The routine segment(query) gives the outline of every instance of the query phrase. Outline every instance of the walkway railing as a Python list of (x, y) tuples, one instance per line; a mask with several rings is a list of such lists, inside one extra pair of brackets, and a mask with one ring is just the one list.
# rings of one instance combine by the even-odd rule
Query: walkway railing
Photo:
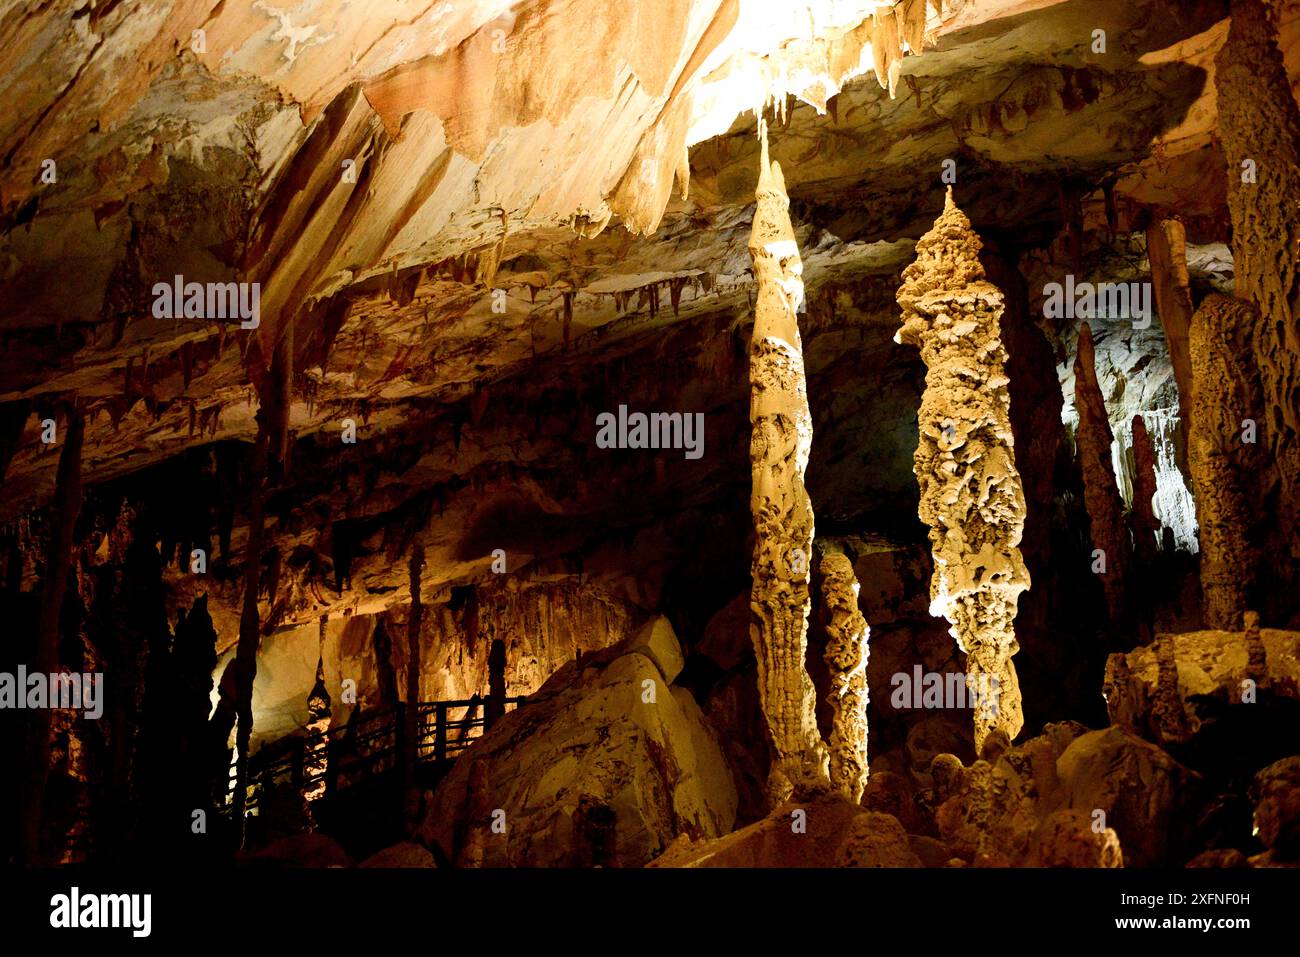
[[(348, 723), (306, 736), (296, 736), (266, 745), (250, 758), (246, 785), (245, 814), (254, 809), (276, 786), (289, 782), (297, 792), (316, 797), (325, 796), (397, 767), (401, 759), (405, 704), (365, 713), (356, 707)], [(485, 731), (487, 699), (478, 698), (418, 703), (416, 754), (417, 764), (452, 761)], [(224, 793), (218, 796), (222, 811), (229, 812), (233, 806), (237, 782), (236, 765), (232, 763)], [(516, 708), (526, 699), (514, 697), (504, 698), (504, 710)]]

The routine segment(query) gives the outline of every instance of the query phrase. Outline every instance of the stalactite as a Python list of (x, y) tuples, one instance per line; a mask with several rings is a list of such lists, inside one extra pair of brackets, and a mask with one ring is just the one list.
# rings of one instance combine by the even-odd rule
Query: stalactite
[(848, 557), (836, 548), (825, 546), (819, 569), (822, 579), (823, 600), (829, 614), (824, 658), (830, 675), (830, 691), (826, 699), (833, 709), (832, 729), (829, 742), (830, 782), (833, 789), (856, 805), (860, 802), (867, 783), (868, 769), (868, 734), (867, 711), (869, 690), (866, 675), (870, 629), (858, 606), (859, 585)]
[(1000, 730), (1013, 740), (1023, 724), (1018, 678), (1011, 658), (1018, 650), (1013, 626), (1018, 598), (1031, 582), (1019, 550), (1025, 514), (1024, 497), (1014, 458), (1004, 349), (999, 332), (1004, 296), (988, 281), (978, 257), (981, 244), (965, 215), (955, 205), (949, 188), (944, 209), (931, 230), (916, 245), (917, 260), (905, 269), (897, 298), (904, 317), (895, 341), (918, 347), (928, 370), (919, 416), (920, 434), (913, 467), (921, 490), (919, 516), (929, 527), (934, 560), (931, 612), (948, 618), (953, 636), (967, 656), (967, 670), (976, 687), (989, 691), (974, 715), (976, 752), (991, 732)]
[(1221, 141), (1228, 161), (1228, 202), (1232, 225), (1232, 244), (1236, 295), (1258, 306), (1260, 317), (1251, 343), (1260, 378), (1265, 413), (1260, 436), (1272, 453), (1284, 495), (1270, 520), (1279, 525), (1294, 558), (1300, 539), (1295, 533), (1300, 519), (1300, 247), (1295, 224), (1300, 215), (1300, 109), (1293, 95), (1278, 40), (1277, 5), (1259, 0), (1232, 0), (1229, 35), (1216, 60), (1216, 82)]
[(1259, 319), (1256, 308), (1243, 300), (1211, 293), (1193, 316), (1190, 338), (1192, 412), (1197, 425), (1192, 434), (1189, 456), (1199, 529), (1204, 622), (1207, 627), (1231, 631), (1238, 630), (1256, 580), (1260, 555), (1249, 531), (1259, 519), (1254, 502), (1266, 464), (1264, 451), (1244, 434), (1251, 422), (1256, 422), (1263, 403), (1257, 370), (1249, 358), (1249, 341)]
[[(57, 671), (60, 617), (73, 554), (74, 530), (82, 499), (82, 451), (84, 439), (84, 416), (80, 407), (74, 404), (67, 416), (63, 446), (58, 463), (52, 506), (52, 526), (48, 539), (44, 576), (42, 580), (38, 612), (34, 672), (49, 675)], [(32, 710), (26, 736), (29, 752), (25, 786), (22, 793), (19, 844), (19, 860), (28, 867), (41, 862), (41, 829), (50, 761), (52, 711), (47, 707)]]
[(760, 699), (775, 751), (768, 788), (773, 803), (827, 786), (826, 754), (816, 726), (813, 687), (804, 665), (809, 607), (809, 579), (814, 518), (804, 479), (811, 445), (812, 429), (797, 314), (803, 300), (802, 266), (788, 211), (789, 204), (779, 163), (769, 163), (765, 125), (759, 124), (762, 142), (757, 201), (749, 244), (758, 290), (750, 352), (752, 511), (756, 538), (752, 565), (751, 634), (757, 657)]
[(1111, 449), (1113, 436), (1095, 369), (1095, 352), (1090, 325), (1086, 322), (1081, 325), (1074, 365), (1075, 387), (1075, 404), (1079, 419), (1076, 441), (1084, 485), (1085, 507), (1088, 513), (1091, 540), (1095, 555), (1093, 565), (1100, 576), (1112, 630), (1122, 628), (1127, 619), (1126, 587), (1129, 561), (1129, 547), (1122, 502), (1112, 465)]

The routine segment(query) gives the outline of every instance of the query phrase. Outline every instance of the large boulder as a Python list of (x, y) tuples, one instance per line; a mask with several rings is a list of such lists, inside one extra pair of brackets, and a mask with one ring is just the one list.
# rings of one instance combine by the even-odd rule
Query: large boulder
[(420, 832), (425, 843), (435, 843), (460, 865), (505, 866), (640, 866), (656, 856), (679, 834), (705, 840), (727, 833), (734, 825), (737, 800), (735, 787), (713, 732), (689, 692), (670, 685), (683, 667), (681, 649), (667, 619), (657, 618), (625, 641), (561, 667), (523, 707), (508, 714), (469, 748), (437, 790)]
[(1254, 824), (1258, 839), (1277, 856), (1284, 859), (1300, 858), (1300, 756), (1291, 756), (1266, 767), (1257, 774), (1254, 780), (1253, 791), (1255, 798)]
[(920, 867), (922, 862), (913, 849), (908, 835), (896, 818), (886, 814), (868, 811), (837, 797), (828, 797), (802, 804), (783, 803), (763, 819), (717, 840), (693, 841), (683, 835), (663, 855), (651, 863), (652, 867), (712, 868), (731, 867)]

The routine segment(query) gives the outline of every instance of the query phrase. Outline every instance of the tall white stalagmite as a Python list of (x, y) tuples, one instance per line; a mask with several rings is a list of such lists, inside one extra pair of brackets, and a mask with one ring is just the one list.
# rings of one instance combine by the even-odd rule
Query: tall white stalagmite
[(968, 678), (976, 695), (987, 692), (974, 709), (975, 741), (977, 752), (990, 732), (1001, 729), (1012, 740), (1022, 727), (1021, 695), (1011, 657), (1019, 650), (1013, 627), (1019, 593), (1029, 587), (1029, 576), (1018, 547), (1023, 530), (1025, 505), (1020, 478), (1015, 466), (1005, 350), (1001, 340), (1002, 293), (987, 281), (978, 255), (982, 245), (966, 216), (956, 207), (949, 188), (944, 209), (929, 232), (916, 245), (916, 261), (906, 268), (897, 298), (904, 319), (895, 341), (917, 346), (927, 367), (926, 384), (918, 417), (920, 436), (913, 467), (920, 487), (919, 517), (929, 525), (934, 562), (931, 611), (951, 622), (950, 632), (966, 654)]
[(827, 787), (827, 754), (815, 722), (815, 691), (805, 668), (806, 641), (814, 516), (804, 482), (812, 435), (801, 343), (796, 314), (803, 302), (802, 266), (788, 211), (789, 201), (779, 163), (769, 163), (765, 125), (760, 122), (761, 166), (749, 251), (752, 257), (758, 292), (750, 353), (752, 510), (756, 536), (752, 565), (751, 632), (757, 659), (760, 699), (775, 751), (768, 791), (774, 803)]

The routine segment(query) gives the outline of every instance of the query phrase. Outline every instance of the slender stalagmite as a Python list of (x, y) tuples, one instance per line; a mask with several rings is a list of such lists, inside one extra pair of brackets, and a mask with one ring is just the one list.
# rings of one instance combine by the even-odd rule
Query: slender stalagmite
[[(304, 756), (304, 777), (303, 798), (307, 802), (308, 814), (312, 815), (311, 804), (325, 795), (327, 789), (329, 754), (329, 742), (326, 736), (331, 722), (332, 706), (324, 678), (322, 652), (318, 659), (315, 683), (308, 697), (308, 720), (305, 727), (306, 741)], [(328, 618), (324, 615), (320, 620), (320, 630), (323, 639)]]
[(424, 546), (417, 541), (412, 547), (408, 568), (411, 599), (407, 633), (407, 659), (406, 690), (403, 714), (403, 738), (402, 771), (404, 798), (404, 813), (408, 834), (413, 834), (418, 827), (420, 793), (416, 782), (416, 767), (418, 754), (419, 715), (421, 662), (420, 653), (420, 633), (423, 611), (421, 596), (421, 578), (425, 560)]
[[(1162, 527), (1154, 512), (1154, 498), (1157, 491), (1155, 450), (1143, 417), (1139, 414), (1134, 414), (1131, 424), (1132, 428), (1134, 462), (1133, 491), (1131, 518), (1136, 555), (1140, 563), (1148, 565), (1155, 559), (1157, 550), (1157, 537)], [(1190, 396), (1185, 401), (1190, 409)]]
[(848, 557), (836, 547), (824, 546), (819, 569), (822, 579), (822, 593), (829, 615), (824, 656), (830, 677), (830, 690), (827, 699), (834, 711), (830, 741), (830, 780), (832, 788), (854, 804), (860, 802), (867, 783), (868, 771), (868, 732), (867, 711), (869, 690), (866, 675), (870, 629), (858, 606), (859, 585)]
[[(41, 583), (34, 672), (49, 675), (57, 672), (60, 616), (72, 561), (75, 523), (81, 506), (81, 467), (84, 436), (84, 418), (80, 407), (73, 407), (67, 416), (65, 438), (56, 473), (54, 496), (51, 508), (52, 520), (47, 549), (44, 576)], [(27, 737), (29, 754), (26, 783), (21, 796), (19, 847), (21, 863), (32, 868), (40, 863), (42, 815), (49, 772), (52, 711), (47, 708), (33, 709)]]
[(1249, 302), (1215, 293), (1208, 296), (1195, 313), (1191, 327), (1192, 412), (1198, 425), (1192, 435), (1189, 457), (1199, 530), (1204, 625), (1211, 628), (1238, 632), (1255, 582), (1260, 555), (1249, 531), (1257, 517), (1252, 515), (1251, 492), (1258, 477), (1265, 469), (1264, 454), (1247, 430), (1257, 420), (1262, 403), (1257, 371), (1249, 357), (1249, 339), (1258, 322), (1258, 312)]
[(942, 214), (916, 247), (917, 260), (905, 269), (897, 298), (904, 321), (894, 339), (919, 348), (927, 368), (926, 384), (918, 417), (920, 434), (913, 467), (920, 487), (919, 516), (929, 525), (934, 564), (931, 586), (931, 612), (950, 621), (951, 633), (967, 656), (968, 681), (979, 699), (974, 715), (976, 752), (990, 733), (998, 729), (1013, 740), (1022, 727), (1021, 697), (1012, 657), (1019, 649), (1013, 628), (1018, 597), (1031, 583), (1019, 550), (1026, 508), (1020, 478), (1015, 466), (1004, 349), (1000, 335), (1003, 294), (987, 281), (979, 260), (980, 242), (967, 217), (955, 206), (950, 188)]
[(1094, 551), (1093, 568), (1100, 577), (1112, 629), (1122, 629), (1128, 614), (1126, 592), (1129, 546), (1123, 506), (1112, 464), (1111, 451), (1113, 436), (1095, 369), (1095, 350), (1090, 326), (1086, 322), (1081, 325), (1074, 366), (1075, 382), (1075, 404), (1079, 419), (1076, 441), (1084, 485), (1084, 501), (1089, 520), (1091, 540)]
[(1185, 228), (1179, 219), (1163, 217), (1152, 221), (1145, 232), (1157, 313), (1163, 330), (1179, 396), (1179, 430), (1182, 441), (1177, 456), (1180, 469), (1187, 471), (1186, 448), (1190, 441), (1191, 411), (1191, 376), (1188, 337), (1193, 308), (1186, 254)]
[(765, 125), (760, 122), (761, 166), (749, 248), (758, 289), (750, 353), (752, 510), (755, 526), (755, 546), (752, 563), (751, 636), (756, 651), (760, 698), (775, 752), (769, 783), (769, 797), (778, 804), (796, 793), (808, 793), (827, 787), (827, 755), (815, 722), (815, 691), (805, 668), (807, 621), (810, 608), (809, 584), (814, 518), (804, 480), (812, 434), (797, 313), (803, 302), (802, 266), (788, 211), (789, 203), (779, 163), (769, 163)]
[(265, 530), (265, 502), (269, 459), (275, 451), (282, 470), (287, 456), (288, 403), (293, 371), (293, 324), (288, 322), (276, 345), (269, 376), (264, 383), (256, 417), (257, 431), (252, 461), (248, 535), (244, 553), (244, 589), (234, 667), (236, 715), (236, 781), (232, 813), (238, 827), (239, 845), (243, 847), (248, 764), (253, 720), (252, 701), (261, 631), (258, 596)]
[(1260, 0), (1232, 0), (1229, 35), (1216, 60), (1216, 82), (1221, 141), (1228, 161), (1228, 202), (1231, 219), (1236, 295), (1258, 306), (1260, 316), (1250, 341), (1259, 371), (1264, 407), (1260, 440), (1272, 453), (1283, 495), (1268, 520), (1279, 527), (1278, 545), (1300, 558), (1300, 537), (1294, 532), (1300, 519), (1300, 229), (1300, 115), (1278, 41), (1277, 4)]

